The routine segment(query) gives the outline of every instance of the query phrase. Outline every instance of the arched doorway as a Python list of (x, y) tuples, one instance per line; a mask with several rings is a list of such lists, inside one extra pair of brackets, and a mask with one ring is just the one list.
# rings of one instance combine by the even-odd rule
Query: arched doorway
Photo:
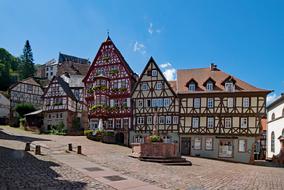
[(124, 134), (120, 132), (118, 133), (117, 133), (115, 137), (117, 145), (118, 144), (124, 144)]

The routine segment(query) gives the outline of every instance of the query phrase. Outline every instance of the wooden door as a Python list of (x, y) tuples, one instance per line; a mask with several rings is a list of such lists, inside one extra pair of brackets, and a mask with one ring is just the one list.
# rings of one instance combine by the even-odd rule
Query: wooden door
[(181, 154), (184, 155), (190, 155), (191, 143), (191, 141), (189, 137), (182, 137), (181, 140)]

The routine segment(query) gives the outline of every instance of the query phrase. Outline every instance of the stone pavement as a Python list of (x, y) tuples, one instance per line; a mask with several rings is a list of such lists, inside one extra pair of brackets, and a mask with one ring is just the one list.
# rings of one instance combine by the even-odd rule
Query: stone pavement
[[(52, 149), (61, 146), (67, 147), (67, 143), (73, 143), (74, 146), (81, 145), (83, 154), (80, 158), (93, 167), (103, 169), (103, 171), (91, 172), (94, 175), (92, 179), (98, 181), (100, 172), (106, 171), (109, 169), (115, 171), (119, 176), (132, 178), (164, 188), (173, 189), (258, 189), (262, 190), (273, 189), (284, 189), (284, 168), (258, 166), (234, 163), (199, 158), (191, 157), (186, 158), (193, 162), (193, 166), (166, 166), (156, 163), (141, 162), (135, 159), (127, 157), (132, 150), (123, 146), (104, 144), (88, 140), (84, 137), (80, 137), (44, 135), (37, 135), (15, 129), (0, 126), (6, 132), (15, 135), (28, 136), (25, 138), (33, 138), (35, 143), (39, 143)], [(81, 168), (75, 168), (75, 164), (71, 163), (70, 158), (67, 157), (64, 163), (69, 164), (83, 175), (88, 176), (88, 172)], [(64, 160), (64, 158), (58, 158), (58, 160)], [(60, 155), (52, 153), (53, 156)], [(1, 137), (0, 138), (0, 144), (2, 144)], [(74, 153), (66, 155), (76, 155)], [(101, 180), (108, 180), (104, 178)]]

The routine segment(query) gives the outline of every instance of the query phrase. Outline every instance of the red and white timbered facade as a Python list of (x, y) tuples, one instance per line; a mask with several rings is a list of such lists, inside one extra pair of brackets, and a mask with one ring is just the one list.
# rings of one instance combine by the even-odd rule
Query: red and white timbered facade
[(124, 144), (127, 144), (128, 132), (131, 126), (131, 120), (132, 116), (130, 96), (131, 92), (136, 80), (135, 74), (126, 62), (123, 57), (110, 38), (108, 37), (106, 41), (102, 43), (102, 44), (87, 74), (83, 80), (85, 87), (85, 101), (88, 107), (89, 113), (90, 129), (96, 129), (101, 121), (105, 130), (113, 130), (118, 133), (123, 134)]

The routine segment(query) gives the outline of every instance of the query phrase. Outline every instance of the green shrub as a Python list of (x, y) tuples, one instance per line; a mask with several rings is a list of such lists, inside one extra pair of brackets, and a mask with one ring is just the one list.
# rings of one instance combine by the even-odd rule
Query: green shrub
[(151, 137), (150, 135), (150, 141), (153, 142), (160, 142), (163, 140), (159, 137), (161, 136), (156, 135), (152, 135)]
[(52, 128), (49, 132), (50, 134), (59, 135), (66, 135), (67, 133), (67, 128), (66, 130), (65, 126), (63, 122), (61, 122), (57, 125), (52, 127)]
[(103, 134), (103, 136), (114, 136), (114, 132), (112, 131), (105, 131)]
[(92, 130), (84, 130), (84, 134), (85, 136), (92, 135), (94, 131)]
[(18, 113), (21, 118), (23, 118), (25, 114), (35, 111), (35, 109), (33, 105), (28, 103), (19, 103), (21, 104), (17, 104), (15, 109), (17, 113)]
[(25, 128), (26, 123), (26, 119), (24, 118), (20, 118), (19, 120), (20, 126), (21, 128)]

